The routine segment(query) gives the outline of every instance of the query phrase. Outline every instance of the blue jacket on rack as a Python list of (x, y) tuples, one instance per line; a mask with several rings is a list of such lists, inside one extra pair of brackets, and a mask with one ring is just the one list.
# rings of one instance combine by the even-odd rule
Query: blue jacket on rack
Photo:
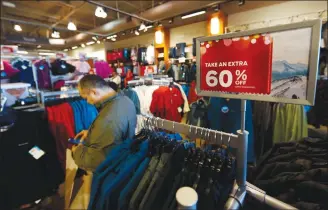
[(98, 114), (98, 112), (95, 106), (88, 104), (86, 100), (79, 100), (77, 101), (71, 102), (70, 104), (73, 110), (74, 116), (75, 128), (75, 132), (78, 133), (82, 131), (83, 130), (87, 130), (97, 116)]
[[(208, 107), (208, 113), (209, 127), (212, 129), (229, 133), (236, 133), (236, 131), (241, 129), (241, 100), (237, 99), (230, 99), (229, 101), (223, 98), (211, 98), (210, 103)], [(254, 147), (254, 135), (253, 130), (252, 111), (251, 102), (247, 100), (246, 107), (246, 116), (245, 129), (249, 132), (248, 139), (248, 147), (247, 158), (248, 162), (252, 162), (255, 160)]]

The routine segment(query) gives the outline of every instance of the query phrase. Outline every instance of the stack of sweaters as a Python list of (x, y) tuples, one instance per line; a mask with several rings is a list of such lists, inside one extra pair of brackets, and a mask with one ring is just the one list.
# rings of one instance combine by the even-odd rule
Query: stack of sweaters
[(328, 139), (306, 137), (297, 142), (287, 142), (275, 144), (272, 149), (267, 152), (260, 160), (254, 175), (253, 183), (258, 187), (265, 191), (270, 195), (275, 197), (280, 200), (292, 205), (301, 210), (319, 210), (328, 209)]

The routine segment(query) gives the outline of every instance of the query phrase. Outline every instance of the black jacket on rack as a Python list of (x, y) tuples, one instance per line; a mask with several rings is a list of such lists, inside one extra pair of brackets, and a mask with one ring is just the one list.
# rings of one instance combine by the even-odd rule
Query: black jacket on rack
[[(16, 119), (13, 127), (6, 131), (1, 133), (0, 150), (1, 157), (0, 162), (1, 167), (0, 180), (0, 209), (11, 209), (19, 207), (24, 204), (34, 203), (35, 201), (56, 193), (58, 187), (64, 180), (64, 174), (57, 159), (55, 141), (49, 130), (48, 123), (44, 116), (44, 111), (35, 111), (31, 112), (25, 111), (15, 111)], [(30, 153), (36, 146), (46, 153), (38, 159), (34, 158)]]
[(63, 60), (57, 59), (55, 61), (51, 63), (51, 71), (53, 75), (64, 75), (69, 73), (73, 73), (76, 69), (76, 67), (70, 64)]

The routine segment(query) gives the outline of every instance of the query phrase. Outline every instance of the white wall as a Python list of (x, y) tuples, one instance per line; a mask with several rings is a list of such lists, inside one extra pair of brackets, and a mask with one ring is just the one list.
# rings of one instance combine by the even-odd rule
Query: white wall
[(193, 38), (194, 38), (207, 35), (207, 32), (206, 21), (202, 21), (202, 22), (195, 23), (170, 29), (170, 47), (172, 47), (176, 46), (177, 43), (181, 43), (184, 42), (188, 44), (192, 44)]
[[(228, 27), (236, 26), (244, 24), (248, 24), (254, 22), (264, 21), (275, 20), (273, 24), (273, 25), (278, 24), (288, 23), (288, 17), (300, 15), (302, 19), (296, 20), (298, 18), (295, 18), (295, 22), (296, 21), (302, 21), (305, 15), (311, 18), (315, 16), (318, 16), (318, 12), (326, 10), (327, 12), (327, 2), (325, 1), (288, 1), (278, 4), (276, 4), (265, 7), (250, 10), (233, 14), (228, 15)], [(324, 16), (328, 17), (326, 12)], [(256, 27), (261, 27), (260, 25)]]
[(106, 52), (104, 43), (99, 43), (101, 44), (96, 44), (88, 46), (87, 46), (84, 48), (80, 47), (77, 49), (68, 51), (67, 54), (69, 56), (75, 58), (79, 58), (79, 52), (86, 53), (88, 57), (96, 57), (99, 59), (107, 60), (106, 59)]
[(147, 46), (154, 43), (154, 33), (147, 33), (149, 34), (145, 34), (129, 38), (120, 41), (112, 42), (106, 42), (105, 44), (106, 50), (111, 50), (115, 49), (124, 48), (136, 47), (137, 45), (146, 46)]

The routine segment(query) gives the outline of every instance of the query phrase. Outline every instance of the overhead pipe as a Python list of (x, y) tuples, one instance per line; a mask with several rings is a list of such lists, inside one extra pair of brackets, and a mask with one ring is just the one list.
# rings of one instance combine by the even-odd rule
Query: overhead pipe
[[(50, 25), (38, 22), (34, 22), (22, 20), (12, 18), (4, 17), (0, 17), (1, 20), (13, 22), (18, 23), (29, 25), (31, 25), (43, 27), (51, 29), (54, 28)], [(105, 35), (97, 33), (88, 31), (84, 31), (76, 30), (76, 31), (81, 33), (90, 35), (103, 37)], [(72, 31), (64, 27), (60, 27), (56, 26), (55, 28), (58, 30), (67, 31)]]
[(151, 23), (152, 23), (154, 22), (150, 20), (139, 16), (137, 15), (126, 12), (113, 7), (105, 5), (106, 4), (102, 4), (98, 2), (91, 0), (87, 0), (88, 3), (99, 6), (105, 8), (115, 11), (119, 13), (124, 14), (128, 16), (133, 17), (140, 20)]

